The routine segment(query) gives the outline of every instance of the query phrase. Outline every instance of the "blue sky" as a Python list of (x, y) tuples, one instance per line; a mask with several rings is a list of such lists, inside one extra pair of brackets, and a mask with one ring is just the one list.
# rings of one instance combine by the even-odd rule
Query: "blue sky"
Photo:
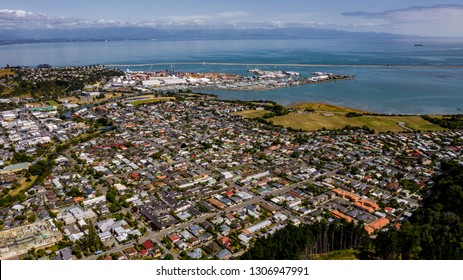
[(64, 28), (122, 26), (136, 26), (170, 28), (175, 27), (207, 27), (211, 28), (228, 27), (240, 28), (255, 27), (284, 27), (297, 26), (356, 31), (373, 31), (415, 35), (463, 37), (463, 31), (460, 30), (463, 25), (463, 0), (432, 1), (420, 0), (326, 0), (319, 1), (305, 0), (227, 0), (204, 0), (200, 1), (188, 0), (157, 1), (139, 0), (80, 0), (76, 1), (56, 0), (0, 0), (0, 29), (33, 28)]

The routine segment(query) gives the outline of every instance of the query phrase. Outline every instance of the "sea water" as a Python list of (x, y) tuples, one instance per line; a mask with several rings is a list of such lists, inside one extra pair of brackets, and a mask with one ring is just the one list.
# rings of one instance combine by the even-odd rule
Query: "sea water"
[(356, 79), (261, 91), (207, 91), (225, 99), (256, 100), (272, 100), (285, 105), (300, 102), (324, 102), (382, 113), (407, 114), (449, 114), (460, 113), (463, 108), (463, 39), (403, 37), (386, 36), (356, 38), (321, 38), (294, 40), (222, 40), (166, 41), (149, 40), (102, 42), (72, 42), (6, 45), (0, 46), (0, 66), (34, 66), (45, 63), (55, 66), (86, 65), (101, 64), (119, 68), (123, 70), (159, 70), (201, 72), (223, 72), (249, 75), (247, 71), (256, 67), (266, 70), (283, 70), (300, 72), (302, 76), (308, 76), (313, 72), (328, 72), (338, 74), (356, 75)]

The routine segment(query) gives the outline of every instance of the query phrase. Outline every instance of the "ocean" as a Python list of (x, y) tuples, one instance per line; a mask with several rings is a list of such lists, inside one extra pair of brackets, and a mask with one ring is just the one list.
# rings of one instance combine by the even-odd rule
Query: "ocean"
[(142, 40), (138, 41), (80, 42), (46, 43), (7, 45), (0, 46), (0, 66), (34, 66), (45, 63), (55, 66), (86, 65), (100, 64), (134, 71), (141, 70), (168, 70), (198, 72), (224, 72), (248, 75), (247, 70), (257, 67), (261, 69), (295, 71), (306, 77), (313, 72), (328, 72), (338, 74), (356, 75), (357, 79), (278, 89), (257, 91), (206, 91), (216, 94), (223, 99), (256, 100), (272, 100), (284, 105), (302, 102), (316, 101), (357, 108), (378, 113), (405, 114), (448, 114), (463, 113), (463, 50), (463, 39), (404, 37), (379, 37), (357, 38), (321, 38), (294, 40), (219, 40), (173, 41)]

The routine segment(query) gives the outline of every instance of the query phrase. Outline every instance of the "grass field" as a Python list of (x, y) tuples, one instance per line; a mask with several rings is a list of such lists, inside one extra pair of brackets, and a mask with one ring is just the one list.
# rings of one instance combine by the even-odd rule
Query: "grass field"
[(54, 100), (48, 100), (47, 103), (51, 106), (59, 106), (60, 104)]
[(156, 96), (152, 94), (148, 94), (146, 95), (141, 95), (136, 97), (136, 98), (141, 99), (149, 99), (156, 98)]
[(263, 117), (265, 114), (270, 112), (271, 111), (263, 110), (244, 110), (246, 111), (242, 111), (233, 113), (235, 115), (241, 116), (247, 118), (256, 118)]
[(98, 100), (94, 100), (100, 102), (105, 101), (112, 98), (117, 98), (121, 96), (123, 94), (119, 93), (107, 92), (105, 94), (105, 98)]
[(270, 119), (274, 124), (299, 129), (307, 130), (311, 131), (323, 128), (330, 129), (339, 129), (344, 127), (347, 125), (360, 127), (365, 126), (375, 130), (377, 132), (385, 132), (390, 131), (395, 133), (405, 131), (403, 127), (399, 126), (397, 122), (403, 122), (408, 127), (415, 130), (426, 131), (441, 131), (446, 130), (439, 126), (431, 123), (418, 116), (372, 116), (368, 115), (352, 118), (348, 118), (343, 114), (335, 114), (327, 115), (321, 112), (314, 112), (301, 114), (297, 113), (292, 113), (284, 116), (280, 116)]
[(71, 104), (76, 104), (81, 105), (87, 103), (83, 101), (78, 98), (77, 98), (73, 96), (71, 96), (67, 97), (59, 98), (58, 101), (62, 103), (67, 101), (68, 102)]
[(122, 94), (121, 93), (111, 92), (105, 92), (104, 95), (105, 96), (104, 98), (93, 96), (91, 101), (88, 102), (91, 103), (101, 103), (107, 101), (112, 98), (117, 98), (122, 96)]
[(318, 254), (313, 256), (314, 261), (315, 260), (358, 260), (357, 254), (358, 256), (359, 252), (359, 251), (353, 249), (349, 249), (347, 250), (333, 251), (328, 253), (322, 254)]
[[(378, 132), (386, 132), (388, 131), (396, 133), (406, 131), (405, 127), (401, 127), (398, 123), (405, 123), (405, 126), (413, 130), (426, 131), (444, 131), (445, 129), (439, 126), (429, 122), (423, 119), (419, 116), (382, 116), (366, 115), (350, 118), (346, 117), (346, 113), (350, 112), (363, 113), (367, 112), (350, 108), (345, 108), (333, 105), (313, 102), (314, 103), (304, 103), (291, 106), (291, 108), (300, 111), (291, 113), (287, 115), (275, 117), (270, 119), (274, 124), (299, 129), (310, 131), (318, 130), (323, 128), (328, 129), (339, 129), (348, 125), (358, 127), (366, 126)], [(233, 113), (246, 118), (259, 118), (270, 111), (264, 110), (247, 110)], [(310, 109), (315, 112), (299, 112), (306, 109)]]
[(316, 111), (330, 112), (337, 113), (343, 113), (352, 112), (363, 113), (367, 113), (367, 111), (351, 108), (338, 106), (324, 103), (315, 102), (311, 102), (309, 103), (300, 103), (290, 106), (290, 107), (294, 109), (301, 110), (310, 109)]
[(139, 100), (137, 100), (130, 102), (132, 105), (137, 106), (143, 104), (153, 103), (155, 102), (164, 101), (175, 100), (175, 97), (156, 97), (152, 98)]
[(39, 176), (31, 176), (31, 180), (30, 182), (26, 182), (26, 178), (21, 178), (23, 179), (19, 180), (19, 183), (21, 186), (14, 190), (10, 191), (9, 195), (15, 196), (22, 192), (26, 191), (35, 181), (38, 177)]
[(14, 75), (14, 73), (15, 73), (13, 69), (9, 68), (1, 68), (0, 71), (0, 77), (2, 76), (6, 76), (4, 75), (9, 76)]

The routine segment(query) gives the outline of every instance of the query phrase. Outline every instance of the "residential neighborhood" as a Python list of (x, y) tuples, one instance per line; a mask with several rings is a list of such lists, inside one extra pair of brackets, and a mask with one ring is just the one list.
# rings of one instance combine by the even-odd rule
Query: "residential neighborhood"
[[(19, 108), (0, 112), (1, 135), (0, 188), (4, 196), (16, 196), (19, 200), (3, 199), (0, 211), (0, 258), (73, 259), (231, 259), (239, 257), (259, 238), (271, 235), (289, 224), (296, 225), (341, 219), (361, 225), (373, 237), (380, 231), (397, 228), (411, 217), (432, 183), (432, 176), (439, 173), (441, 160), (460, 160), (463, 135), (460, 131), (388, 133), (373, 134), (360, 128), (338, 130), (298, 131), (241, 117), (234, 113), (265, 105), (258, 102), (225, 102), (206, 95), (186, 93), (163, 98), (161, 93), (147, 97), (135, 91), (100, 103), (95, 97), (91, 105), (57, 106), (28, 102)], [(124, 78), (113, 77), (99, 86), (112, 85), (113, 89), (124, 83)], [(143, 88), (143, 94), (153, 93), (150, 85)], [(140, 87), (127, 82), (124, 86)], [(37, 172), (36, 168), (43, 168), (46, 172)], [(81, 93), (82, 99), (90, 96)]]

